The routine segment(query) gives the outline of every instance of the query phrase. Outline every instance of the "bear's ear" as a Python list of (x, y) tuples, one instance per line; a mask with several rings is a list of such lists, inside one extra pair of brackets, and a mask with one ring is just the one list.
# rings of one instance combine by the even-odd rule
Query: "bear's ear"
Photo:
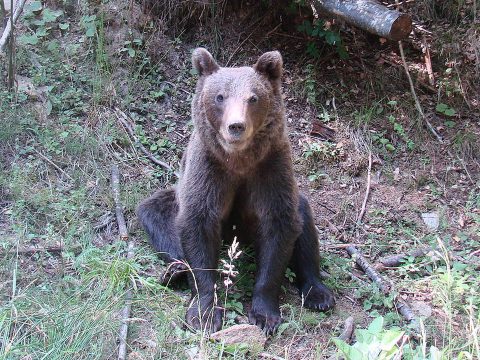
[(210, 75), (215, 72), (220, 68), (216, 62), (213, 57), (206, 49), (202, 48), (197, 48), (193, 51), (192, 58), (192, 62), (193, 66), (197, 71), (200, 76), (206, 76)]
[(270, 51), (272, 52), (267, 52), (260, 56), (257, 62), (254, 66), (254, 69), (258, 72), (267, 76), (271, 80), (278, 80), (282, 76), (283, 66), (283, 62), (281, 54), (277, 51)]

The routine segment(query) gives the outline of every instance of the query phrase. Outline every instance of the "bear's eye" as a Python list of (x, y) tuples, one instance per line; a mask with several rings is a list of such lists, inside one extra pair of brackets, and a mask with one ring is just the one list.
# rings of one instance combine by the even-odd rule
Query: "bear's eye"
[(254, 95), (250, 97), (248, 101), (250, 103), (256, 103), (258, 101), (258, 97), (255, 95)]
[(222, 103), (224, 99), (223, 95), (220, 94), (216, 96), (216, 100), (218, 103)]

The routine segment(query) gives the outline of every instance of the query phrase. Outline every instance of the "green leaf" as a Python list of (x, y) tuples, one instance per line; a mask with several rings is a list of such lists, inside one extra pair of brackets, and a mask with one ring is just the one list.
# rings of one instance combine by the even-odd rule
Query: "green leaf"
[(59, 26), (60, 29), (63, 30), (67, 30), (69, 27), (70, 26), (69, 23), (60, 23)]
[(53, 41), (49, 41), (47, 46), (47, 50), (53, 52), (58, 50), (59, 46), (59, 42), (55, 40), (51, 40)]
[(277, 332), (277, 336), (280, 336), (290, 325), (290, 323), (289, 322), (285, 322), (281, 324), (280, 325), (278, 328)]
[(448, 105), (447, 105), (443, 103), (438, 103), (436, 107), (436, 111), (441, 112), (439, 113), (444, 113), (446, 109), (447, 110), (448, 109)]
[(39, 40), (35, 33), (31, 35), (23, 35), (18, 38), (18, 39), (21, 44), (25, 44), (34, 45), (38, 44)]
[(93, 37), (95, 34), (95, 27), (93, 26), (89, 26), (86, 31), (86, 36), (89, 37)]
[(59, 16), (63, 14), (63, 13), (61, 10), (55, 11), (50, 10), (49, 8), (45, 8), (43, 12), (42, 13), (42, 18), (46, 23), (50, 22), (54, 22)]
[(341, 339), (335, 338), (334, 337), (333, 341), (337, 347), (343, 354), (347, 359), (352, 360), (367, 360), (368, 356), (360, 351), (360, 350), (349, 345)]
[(37, 12), (41, 10), (42, 10), (43, 7), (41, 1), (33, 1), (25, 7), (25, 11), (26, 13), (31, 12)]
[(129, 58), (130, 56), (131, 58), (135, 57), (136, 52), (133, 48), (129, 48), (128, 51)]
[(388, 151), (392, 152), (395, 151), (395, 148), (392, 144), (388, 143), (390, 144), (386, 144), (385, 147)]
[(457, 113), (456, 112), (453, 108), (449, 108), (445, 110), (444, 113), (447, 116), (453, 116)]
[(44, 37), (48, 35), (48, 32), (46, 28), (44, 27), (39, 27), (36, 32), (36, 36), (39, 38)]
[(453, 128), (456, 124), (456, 122), (455, 121), (447, 120), (449, 121), (445, 121), (445, 126), (449, 128)]
[(335, 45), (337, 43), (341, 41), (339, 34), (338, 34), (335, 32), (331, 31), (327, 31), (325, 35), (325, 39), (327, 43), (331, 45)]
[(382, 350), (387, 351), (389, 351), (396, 348), (396, 345), (405, 333), (404, 331), (393, 330), (389, 330), (381, 336), (381, 346)]
[(371, 322), (371, 323), (368, 328), (368, 331), (374, 334), (376, 334), (380, 333), (383, 327), (384, 322), (384, 318), (381, 316), (376, 318)]

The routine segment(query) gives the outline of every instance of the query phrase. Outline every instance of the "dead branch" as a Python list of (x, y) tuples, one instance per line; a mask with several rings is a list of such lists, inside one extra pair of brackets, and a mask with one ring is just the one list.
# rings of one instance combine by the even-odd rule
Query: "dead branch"
[(75, 180), (67, 173), (57, 165), (51, 160), (34, 148), (33, 151), (40, 157), (51, 165), (56, 169), (66, 176), (69, 179), (73, 181)]
[(439, 135), (430, 122), (426, 117), (424, 113), (419, 100), (416, 94), (413, 82), (409, 72), (408, 65), (407, 65), (404, 53), (403, 46), (400, 40), (398, 43), (403, 66), (405, 70), (410, 86), (411, 92), (415, 102), (415, 105), (422, 119), (426, 124), (431, 133), (436, 137), (439, 142), (443, 143), (443, 138)]
[(431, 247), (424, 247), (415, 249), (407, 253), (403, 253), (395, 255), (389, 256), (379, 260), (375, 265), (374, 263), (374, 268), (379, 272), (381, 272), (388, 268), (397, 267), (401, 265), (406, 259), (411, 257), (415, 258), (424, 256), (429, 253), (432, 249)]
[(350, 246), (345, 249), (348, 253), (356, 263), (364, 272), (379, 288), (384, 294), (388, 294), (390, 291), (390, 287), (385, 281), (382, 277), (368, 261), (358, 249), (354, 246)]
[[(120, 175), (118, 166), (114, 165), (111, 171), (111, 183), (113, 196), (115, 204), (115, 210), (119, 229), (120, 239), (128, 242), (127, 255), (127, 260), (132, 259), (134, 254), (134, 246), (133, 241), (129, 239), (121, 202), (120, 197)], [(128, 289), (125, 295), (125, 306), (122, 310), (121, 315), (122, 322), (119, 333), (119, 342), (118, 360), (126, 360), (127, 350), (128, 320), (130, 316), (132, 300), (132, 293), (131, 289)]]
[(357, 219), (357, 227), (361, 223), (366, 210), (366, 207), (370, 191), (371, 185), (371, 178), (372, 158), (372, 154), (370, 150), (369, 155), (368, 170), (367, 177), (367, 181), (366, 190), (360, 213)]
[(36, 247), (31, 247), (15, 249), (9, 250), (8, 253), (17, 254), (32, 255), (38, 253), (48, 253), (57, 255), (61, 255), (62, 252), (73, 252), (77, 256), (82, 250), (82, 245), (77, 245), (72, 247), (67, 248), (63, 246)]
[(355, 325), (354, 318), (351, 316), (345, 320), (344, 324), (344, 328), (342, 332), (338, 337), (339, 339), (344, 341), (348, 343), (351, 339), (354, 331), (355, 329)]
[(14, 13), (8, 21), (4, 31), (3, 32), (2, 36), (0, 39), (0, 53), (3, 53), (8, 39), (13, 31), (14, 26), (13, 26), (16, 22), (22, 11), (26, 0), (20, 0), (17, 4), (17, 6), (14, 11), (12, 7), (10, 11)]
[(168, 170), (174, 173), (177, 177), (179, 176), (178, 172), (174, 171), (172, 167), (168, 164), (166, 162), (162, 161), (157, 158), (144, 147), (136, 137), (133, 129), (130, 124), (128, 116), (121, 110), (115, 107), (115, 113), (117, 116), (117, 118), (122, 124), (130, 136), (139, 147), (142, 152), (146, 155), (149, 160), (158, 165), (163, 167)]

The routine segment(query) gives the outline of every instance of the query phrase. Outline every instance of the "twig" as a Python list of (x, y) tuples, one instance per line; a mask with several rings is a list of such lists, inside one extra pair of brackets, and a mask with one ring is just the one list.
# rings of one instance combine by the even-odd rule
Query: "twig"
[(371, 185), (371, 176), (372, 158), (372, 154), (370, 150), (369, 155), (369, 157), (367, 178), (367, 182), (365, 194), (360, 213), (357, 219), (357, 227), (361, 223), (366, 210), (366, 207), (370, 191)]
[(354, 318), (351, 316), (345, 320), (344, 324), (344, 328), (342, 332), (338, 337), (340, 339), (346, 342), (349, 342), (352, 337), (355, 327)]
[(41, 253), (45, 253), (60, 254), (65, 251), (70, 251), (74, 253), (74, 254), (78, 254), (82, 251), (82, 247), (81, 245), (77, 245), (70, 248), (66, 248), (63, 246), (38, 247), (21, 248), (13, 250), (10, 250), (9, 253), (14, 253), (30, 255), (31, 254)]
[(379, 288), (384, 294), (388, 294), (390, 292), (390, 288), (382, 277), (368, 261), (358, 249), (354, 246), (349, 246), (345, 249), (348, 253), (356, 263), (367, 275), (373, 282), (377, 284)]
[(139, 147), (142, 152), (146, 155), (149, 160), (158, 165), (163, 167), (168, 170), (174, 173), (177, 177), (179, 176), (178, 172), (174, 171), (170, 165), (165, 162), (158, 159), (144, 147), (136, 137), (134, 132), (128, 120), (128, 116), (121, 110), (115, 107), (115, 111), (117, 118), (122, 124), (125, 128), (128, 133)]
[(411, 257), (415, 258), (419, 257), (424, 256), (429, 253), (433, 249), (430, 247), (423, 247), (421, 248), (415, 249), (409, 252), (410, 253), (405, 253), (389, 256), (379, 260), (375, 265), (374, 263), (374, 268), (379, 272), (381, 272), (388, 268), (397, 267), (403, 263), (407, 258)]
[[(115, 209), (119, 231), (120, 237), (121, 240), (128, 241), (127, 256), (126, 255), (127, 260), (132, 259), (134, 254), (134, 246), (133, 241), (129, 239), (127, 229), (120, 199), (120, 175), (118, 166), (114, 165), (111, 171), (111, 183), (113, 196), (115, 204)], [(128, 320), (130, 316), (132, 300), (132, 293), (131, 289), (128, 289), (125, 295), (125, 306), (122, 310), (121, 315), (122, 322), (119, 333), (119, 342), (118, 360), (126, 360), (127, 350)]]
[(73, 181), (75, 180), (67, 173), (57, 165), (51, 160), (34, 148), (33, 147), (33, 151), (40, 157), (51, 165), (56, 169), (66, 176), (68, 178)]
[(403, 46), (400, 40), (398, 43), (403, 66), (405, 70), (410, 86), (412, 95), (414, 99), (416, 108), (420, 115), (423, 120), (426, 124), (431, 133), (436, 137), (439, 142), (443, 143), (443, 139), (436, 131), (432, 125), (426, 117), (423, 111), (420, 103), (415, 91), (414, 85), (409, 72), (408, 65), (407, 65), (404, 53)]
[(3, 32), (2, 36), (0, 39), (0, 53), (4, 52), (4, 48), (6, 44), (11, 32), (13, 32), (13, 28), (12, 23), (14, 25), (21, 13), (25, 4), (26, 0), (20, 0), (17, 4), (17, 6), (14, 11), (13, 7), (9, 10), (14, 14), (11, 17), (8, 21), (4, 31)]

